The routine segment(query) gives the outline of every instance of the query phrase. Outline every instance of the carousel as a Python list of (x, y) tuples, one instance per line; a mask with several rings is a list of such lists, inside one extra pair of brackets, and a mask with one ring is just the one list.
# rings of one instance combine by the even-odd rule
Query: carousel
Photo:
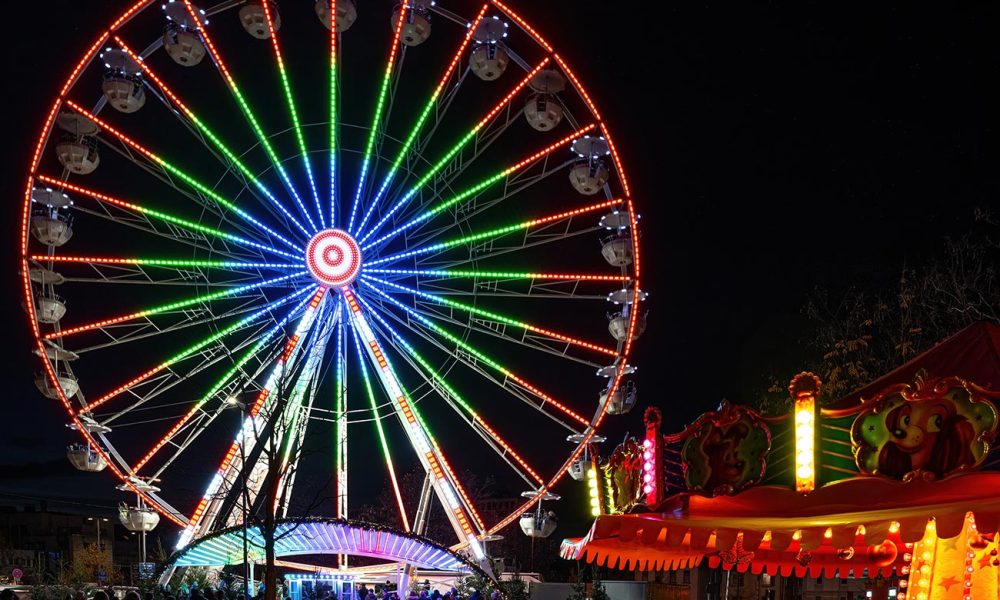
[(778, 417), (766, 417), (749, 408), (727, 404), (702, 415), (680, 433), (663, 434), (659, 409), (649, 407), (645, 414), (645, 437), (628, 439), (603, 459), (592, 449), (586, 471), (595, 522), (583, 538), (563, 540), (561, 557), (624, 570), (671, 570), (706, 565), (744, 573), (807, 577), (899, 577), (898, 600), (972, 600), (1000, 598), (1000, 453), (995, 452), (1000, 396), (1000, 327), (977, 323), (847, 397), (820, 407), (821, 380), (811, 373), (799, 373), (788, 386), (794, 409)]

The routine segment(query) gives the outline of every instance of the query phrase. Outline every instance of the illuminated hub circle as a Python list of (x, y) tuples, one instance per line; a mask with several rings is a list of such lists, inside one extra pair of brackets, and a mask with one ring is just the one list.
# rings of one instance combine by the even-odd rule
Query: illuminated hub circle
[(306, 251), (306, 259), (307, 267), (312, 277), (318, 282), (324, 285), (337, 288), (345, 287), (354, 282), (360, 270), (361, 264), (361, 250), (355, 239), (346, 232), (340, 229), (326, 229), (315, 235), (308, 244)]

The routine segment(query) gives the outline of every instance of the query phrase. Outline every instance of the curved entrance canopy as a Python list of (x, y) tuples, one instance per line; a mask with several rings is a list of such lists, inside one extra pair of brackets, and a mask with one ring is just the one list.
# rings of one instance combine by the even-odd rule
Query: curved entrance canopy
[[(477, 567), (459, 554), (419, 536), (371, 524), (346, 520), (314, 518), (310, 519), (280, 519), (276, 524), (275, 558), (303, 555), (343, 554), (378, 558), (408, 564), (418, 568), (459, 572), (480, 571)], [(197, 540), (175, 553), (170, 562), (176, 567), (205, 566), (220, 566), (243, 563), (243, 527), (235, 526)], [(250, 561), (259, 562), (264, 559), (264, 547), (259, 525), (247, 528), (248, 553)]]

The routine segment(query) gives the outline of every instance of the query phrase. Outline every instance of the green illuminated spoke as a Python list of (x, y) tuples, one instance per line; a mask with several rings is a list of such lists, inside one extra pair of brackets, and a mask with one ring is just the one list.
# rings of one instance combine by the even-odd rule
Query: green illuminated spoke
[(105, 257), (56, 256), (40, 255), (30, 255), (28, 259), (41, 262), (49, 261), (55, 263), (78, 263), (96, 265), (125, 265), (174, 268), (180, 267), (218, 269), (269, 269), (284, 270), (301, 269), (301, 265), (282, 263), (230, 261), (222, 261), (186, 259), (134, 258)]
[(365, 268), (363, 273), (377, 273), (393, 275), (423, 276), (444, 279), (460, 278), (522, 280), (550, 280), (612, 282), (630, 282), (632, 277), (625, 275), (580, 274), (576, 273), (548, 273), (505, 271), (466, 270), (444, 269), (401, 269), (379, 268)]
[(204, 294), (177, 301), (159, 305), (145, 309), (96, 321), (50, 333), (44, 336), (45, 339), (65, 338), (69, 335), (118, 324), (163, 313), (180, 310), (185, 308), (223, 298), (235, 296), (244, 292), (268, 287), (302, 277), (307, 274), (306, 270), (291, 274), (260, 281), (208, 294)]
[(370, 130), (363, 157), (362, 164), (348, 222), (348, 231), (352, 231), (355, 218), (368, 173), (372, 155), (382, 116), (394, 69), (396, 56), (400, 46), (400, 36), (402, 28), (406, 22), (406, 12), (409, 7), (403, 2), (400, 6), (400, 13), (394, 31), (394, 36), (382, 81)]
[(271, 161), (275, 169), (279, 174), (287, 190), (293, 197), (300, 210), (314, 230), (316, 227), (298, 192), (292, 183), (281, 161), (263, 130), (235, 80), (231, 75), (206, 28), (201, 15), (189, 0), (182, 0), (187, 8), (190, 15), (198, 25), (201, 36), (218, 70), (223, 77), (232, 95), (240, 107), (242, 112)]
[(282, 86), (302, 160), (306, 171), (321, 226), (325, 224), (323, 220), (323, 213), (315, 181), (295, 103), (281, 51), (271, 12), (271, 5), (267, 2), (262, 3), (269, 30), (269, 36), (280, 76)]
[(360, 370), (362, 375), (374, 422), (376, 427), (383, 456), (394, 492), (399, 512), (405, 531), (410, 531), (410, 526), (400, 490), (386, 436), (381, 421), (376, 400), (365, 360), (364, 353), (361, 348), (359, 337), (352, 321), (352, 332)]
[(229, 326), (209, 336), (182, 350), (156, 366), (141, 374), (87, 405), (81, 412), (90, 412), (106, 402), (168, 368), (172, 365), (188, 357), (234, 332), (241, 329), (265, 316), (278, 307), (310, 291), (310, 288), (304, 288), (293, 293), (289, 294), (257, 311), (241, 319)]
[(115, 39), (125, 53), (129, 55), (142, 69), (146, 76), (155, 83), (160, 90), (188, 119), (229, 161), (248, 181), (270, 200), (272, 204), (280, 210), (282, 214), (304, 234), (308, 236), (309, 232), (305, 228), (252, 172), (218, 137), (157, 75), (139, 55), (131, 51), (121, 38), (116, 35)]
[(589, 421), (566, 406), (545, 393), (535, 386), (522, 378), (502, 364), (443, 328), (426, 317), (375, 287), (369, 284), (366, 288), (372, 290), (391, 304), (401, 309), (413, 319), (474, 357), (541, 400), (546, 404), (550, 404), (584, 426), (589, 426)]
[(531, 71), (482, 119), (471, 129), (422, 177), (417, 182), (409, 191), (398, 200), (391, 207), (361, 240), (363, 242), (376, 232), (400, 209), (422, 189), (473, 139), (528, 83), (547, 63), (549, 59), (544, 59), (536, 68)]
[(507, 325), (545, 336), (551, 339), (575, 345), (614, 357), (618, 357), (618, 352), (614, 349), (587, 342), (507, 316), (433, 294), (370, 276), (363, 276), (364, 280), (369, 280), (377, 283), (385, 290), (391, 291), (396, 290), (410, 296), (415, 296), (429, 300), (440, 305), (458, 309), (468, 313)]
[[(483, 18), (489, 6), (489, 3), (483, 5), (475, 20), (471, 23), (463, 40), (430, 98), (421, 112), (416, 123), (409, 133), (375, 195), (370, 201), (368, 208), (356, 231), (362, 231), (377, 204), (381, 199), (394, 178), (403, 161), (409, 153), (417, 137), (438, 100), (446, 84), (451, 77), (463, 56), (475, 30)], [(349, 231), (356, 233), (353, 227), (356, 206), (353, 206), (349, 225)], [(361, 185), (359, 185), (358, 195), (360, 195)], [(359, 201), (356, 195), (355, 202)]]
[(72, 108), (101, 127), (103, 132), (109, 133), (126, 145), (143, 155), (163, 169), (183, 181), (188, 185), (225, 208), (232, 211), (248, 222), (256, 226), (295, 250), (300, 250), (299, 246), (292, 242), (204, 184), (198, 181), (180, 169), (154, 153), (71, 100), (65, 100), (66, 105)]
[[(145, 456), (132, 467), (133, 474), (140, 469), (182, 429), (186, 423), (200, 411), (204, 405), (230, 384), (234, 377), (242, 373), (243, 367), (252, 359), (259, 356), (264, 347), (280, 334), (284, 325), (302, 311), (309, 300), (308, 296), (278, 322), (266, 331), (263, 335), (247, 352), (243, 354), (225, 374), (204, 394), (191, 407), (145, 455)], [(259, 371), (266, 367), (269, 361), (262, 361)], [(162, 474), (167, 465), (162, 465), (156, 475)]]
[(152, 209), (103, 194), (90, 189), (64, 182), (54, 178), (38, 174), (37, 179), (42, 182), (62, 187), (66, 190), (82, 194), (104, 204), (128, 210), (151, 217), (163, 222), (178, 226), (192, 232), (197, 232), (246, 246), (269, 252), (297, 260), (300, 255), (276, 249), (270, 246), (210, 227), (160, 211)]
[(373, 227), (358, 241), (363, 245), (362, 249), (366, 250), (375, 246), (418, 224), (428, 220), (441, 212), (462, 201), (484, 190), (514, 173), (578, 138), (592, 129), (595, 125), (591, 124), (558, 141), (467, 189), (448, 200), (426, 210), (417, 216), (407, 221), (402, 225), (366, 244), (363, 243), (374, 235), (388, 219), (383, 218), (377, 225)]

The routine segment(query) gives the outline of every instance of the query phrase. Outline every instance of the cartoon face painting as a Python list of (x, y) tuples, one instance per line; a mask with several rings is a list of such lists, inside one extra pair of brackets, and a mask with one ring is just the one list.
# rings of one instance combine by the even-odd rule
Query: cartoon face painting
[(926, 479), (939, 479), (957, 471), (975, 467), (987, 452), (997, 427), (997, 414), (990, 402), (977, 400), (955, 377), (948, 380), (937, 380), (937, 386), (919, 379), (916, 391), (908, 386), (894, 386), (871, 402), (869, 409), (858, 415), (852, 429), (857, 464), (863, 472), (898, 479), (908, 479), (916, 475)]
[(770, 434), (766, 426), (754, 412), (742, 407), (736, 407), (726, 404), (718, 411), (704, 414), (689, 430), (693, 434), (685, 441), (682, 451), (685, 481), (689, 489), (714, 495), (734, 493), (761, 479), (770, 445)]
[(739, 449), (740, 445), (749, 433), (749, 429), (745, 423), (737, 422), (727, 428), (712, 427), (704, 438), (702, 445), (702, 452), (707, 456), (710, 473), (705, 485), (709, 489), (715, 489), (724, 485), (737, 486), (743, 477), (746, 467), (746, 461), (740, 455)]

